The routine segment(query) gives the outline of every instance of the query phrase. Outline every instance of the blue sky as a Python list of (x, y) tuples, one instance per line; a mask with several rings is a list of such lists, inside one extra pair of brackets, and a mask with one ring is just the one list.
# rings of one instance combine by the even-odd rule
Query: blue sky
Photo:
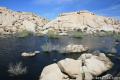
[(53, 19), (61, 13), (66, 12), (70, 12), (84, 10), (88, 10), (92, 12), (99, 14), (97, 15), (111, 16), (111, 17), (113, 16), (119, 18), (120, 18), (120, 0), (0, 0), (0, 6), (5, 7), (7, 7), (13, 10), (18, 11), (32, 12), (42, 16), (49, 19)]

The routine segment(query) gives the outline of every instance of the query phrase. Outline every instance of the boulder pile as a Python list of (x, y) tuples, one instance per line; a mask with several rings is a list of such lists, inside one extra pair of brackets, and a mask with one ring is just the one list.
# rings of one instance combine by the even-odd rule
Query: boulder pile
[(24, 31), (25, 30), (30, 32), (35, 33), (47, 34), (49, 30), (52, 30), (59, 33), (59, 35), (68, 35), (68, 32), (77, 31), (85, 32), (91, 34), (103, 31), (107, 31), (116, 32), (116, 33), (120, 32), (120, 21), (109, 17), (105, 17), (96, 15), (88, 11), (80, 11), (76, 12), (64, 13), (59, 16), (55, 19), (49, 22), (48, 21), (47, 19), (40, 17), (32, 13), (24, 12), (16, 12), (8, 9), (4, 7), (0, 7), (0, 34), (3, 35), (13, 34)]
[(77, 60), (68, 58), (62, 60), (57, 63), (52, 64), (45, 67), (42, 72), (39, 80), (91, 80), (95, 77), (93, 76), (98, 76), (103, 73), (112, 68), (113, 64), (108, 57), (106, 57), (104, 53), (99, 53), (98, 55), (94, 55), (89, 53), (84, 53), (86, 54), (82, 54)]
[(89, 34), (97, 33), (103, 31), (105, 31), (118, 32), (116, 33), (120, 32), (120, 21), (116, 19), (110, 17), (106, 17), (95, 15), (95, 14), (88, 11), (80, 11), (76, 12), (64, 13), (59, 16), (55, 19), (51, 21), (44, 26), (45, 32), (48, 32), (45, 30), (51, 30), (51, 29), (60, 33), (60, 34), (63, 33), (67, 33), (71, 31), (78, 31), (85, 32)]
[(88, 47), (82, 45), (70, 44), (68, 45), (64, 48), (64, 50), (65, 52), (70, 53), (70, 52), (74, 53), (78, 52), (76, 53), (83, 52), (84, 52), (88, 50)]
[(24, 12), (16, 12), (8, 9), (4, 7), (0, 7), (0, 35), (5, 35), (18, 33), (24, 31), (24, 30), (27, 31), (34, 33), (40, 33), (38, 32), (42, 31), (43, 27), (48, 21), (44, 18), (38, 16), (32, 13)]

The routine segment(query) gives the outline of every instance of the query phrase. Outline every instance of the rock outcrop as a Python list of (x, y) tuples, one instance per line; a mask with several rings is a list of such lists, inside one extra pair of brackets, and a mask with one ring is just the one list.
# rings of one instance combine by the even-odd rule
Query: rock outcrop
[(53, 20), (49, 22), (44, 18), (38, 16), (32, 13), (22, 12), (16, 12), (3, 7), (0, 7), (0, 34), (2, 35), (15, 34), (21, 32), (25, 30), (34, 33), (40, 33), (45, 34), (50, 30), (51, 30), (55, 31), (59, 33), (59, 35), (67, 35), (68, 32), (75, 31), (80, 31), (85, 32), (90, 34), (98, 32), (105, 31), (120, 32), (120, 21), (112, 18), (100, 16), (98, 16), (90, 12), (86, 11), (73, 12), (69, 13), (64, 13), (60, 15), (60, 16)]
[(80, 68), (81, 65), (82, 67), (82, 62), (80, 60), (76, 60), (67, 58), (66, 59), (59, 61), (58, 64), (62, 72), (63, 72), (67, 74), (73, 78), (75, 78), (80, 74), (82, 74), (79, 72), (82, 72)]
[(36, 53), (29, 53), (23, 52), (21, 55), (21, 56), (26, 57), (32, 57), (36, 55)]
[(38, 33), (42, 31), (43, 27), (48, 21), (44, 18), (38, 16), (32, 13), (22, 12), (16, 12), (8, 9), (4, 7), (0, 7), (0, 34), (2, 35), (15, 34), (23, 31), (24, 30), (34, 33)]
[(84, 52), (88, 50), (88, 47), (82, 45), (70, 44), (68, 45), (63, 49), (65, 52), (70, 53), (72, 52), (73, 54), (74, 52), (77, 53)]
[(67, 76), (63, 74), (57, 64), (52, 64), (50, 65), (45, 67), (41, 75), (40, 80), (64, 80), (66, 78), (64, 77), (68, 77)]
[(56, 64), (56, 63), (49, 65), (43, 69), (42, 73), (39, 80), (91, 80), (95, 77), (93, 76), (98, 76), (104, 72), (105, 72), (110, 69), (112, 68), (113, 64), (108, 57), (106, 57), (104, 53), (99, 53), (99, 55), (93, 55), (89, 53), (85, 53), (87, 54), (82, 54), (78, 60), (76, 60), (68, 58), (64, 59), (60, 61)]
[(101, 53), (97, 56), (95, 56), (91, 54), (83, 54), (79, 59), (83, 61), (86, 68), (88, 72), (95, 76), (97, 76), (110, 69), (112, 64), (108, 58), (103, 54), (105, 53)]
[(79, 12), (64, 13), (60, 15), (60, 16), (55, 19), (51, 21), (47, 24), (44, 27), (45, 32), (48, 32), (45, 30), (51, 30), (51, 29), (56, 31), (60, 33), (66, 33), (72, 31), (80, 31), (85, 32), (90, 34), (95, 33), (99, 31), (101, 32), (102, 31), (109, 31), (120, 32), (120, 21), (112, 18), (108, 17), (99, 16), (87, 11), (81, 11)]
[(26, 57), (31, 57), (36, 56), (39, 52), (40, 54), (40, 51), (37, 51), (33, 52), (28, 52), (30, 53), (26, 52), (21, 53), (21, 56)]

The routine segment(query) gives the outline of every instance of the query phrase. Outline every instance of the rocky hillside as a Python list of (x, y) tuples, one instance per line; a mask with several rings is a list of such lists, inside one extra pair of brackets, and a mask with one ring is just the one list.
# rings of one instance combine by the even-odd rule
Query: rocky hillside
[(0, 7), (0, 35), (4, 35), (13, 34), (24, 31), (25, 29), (25, 31), (29, 31), (35, 33), (39, 33), (39, 31), (42, 31), (43, 27), (48, 21), (44, 18), (38, 16), (32, 13), (22, 12), (16, 12), (8, 9), (4, 7)]
[(79, 12), (64, 13), (60, 15), (60, 16), (50, 22), (44, 26), (45, 31), (47, 28), (48, 30), (52, 29), (61, 33), (67, 33), (69, 31), (80, 31), (92, 34), (93, 33), (95, 33), (99, 31), (111, 31), (120, 32), (120, 21), (112, 18), (108, 17), (99, 16), (87, 11), (81, 11)]
[(27, 31), (35, 33), (41, 33), (45, 34), (50, 30), (56, 31), (56, 32), (60, 33), (67, 34), (67, 32), (74, 31), (80, 31), (92, 34), (93, 33), (95, 33), (99, 31), (105, 31), (120, 32), (120, 21), (116, 20), (112, 18), (107, 17), (99, 16), (87, 11), (83, 11), (67, 13), (64, 13), (60, 15), (55, 19), (49, 22), (44, 18), (38, 16), (32, 13), (24, 12), (16, 12), (8, 9), (4, 7), (0, 7), (0, 35), (2, 35), (15, 34), (23, 31)]

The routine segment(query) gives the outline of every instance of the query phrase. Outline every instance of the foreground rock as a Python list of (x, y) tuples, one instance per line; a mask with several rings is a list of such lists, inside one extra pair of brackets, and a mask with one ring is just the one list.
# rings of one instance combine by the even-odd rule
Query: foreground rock
[(70, 52), (74, 52), (72, 53), (77, 52), (84, 52), (88, 50), (88, 47), (82, 45), (70, 44), (71, 45), (67, 45), (64, 49), (65, 52), (69, 53)]
[(34, 33), (40, 33), (42, 31), (42, 27), (48, 22), (47, 20), (32, 13), (22, 12), (16, 12), (8, 9), (4, 7), (0, 7), (0, 35), (2, 35), (15, 34), (21, 32), (26, 31)]
[(81, 55), (79, 59), (77, 60), (72, 59), (68, 58), (65, 59), (60, 61), (56, 64), (52, 64), (44, 68), (42, 72), (41, 76), (39, 80), (91, 80), (95, 77), (93, 76), (98, 76), (103, 73), (112, 68), (113, 64), (109, 59), (109, 58), (106, 57), (104, 53), (100, 53), (100, 54), (96, 56), (88, 53), (86, 54)]
[(41, 80), (61, 80), (65, 79), (66, 76), (62, 73), (57, 64), (52, 64), (50, 65), (45, 67), (43, 71), (42, 72), (40, 79)]
[(80, 65), (81, 66), (82, 66), (82, 62), (80, 60), (76, 60), (67, 58), (58, 62), (59, 67), (61, 70), (63, 72), (67, 74), (73, 78), (75, 78), (80, 74), (82, 74), (79, 72), (82, 72), (81, 69)]
[(47, 24), (44, 27), (45, 32), (47, 30), (51, 30), (51, 29), (60, 33), (67, 33), (73, 31), (80, 31), (85, 32), (89, 34), (97, 33), (102, 31), (106, 31), (110, 32), (108, 31), (115, 32), (120, 32), (120, 21), (109, 17), (105, 17), (96, 15), (95, 14), (88, 11), (78, 11), (80, 12), (76, 12), (64, 13), (59, 16), (55, 19), (51, 21)]
[(83, 54), (79, 59), (83, 61), (84, 64), (87, 69), (92, 75), (97, 76), (108, 70), (112, 67), (113, 64), (112, 63), (109, 59), (109, 58), (106, 57), (104, 53), (99, 53), (99, 55), (97, 56), (95, 56), (91, 54)]

